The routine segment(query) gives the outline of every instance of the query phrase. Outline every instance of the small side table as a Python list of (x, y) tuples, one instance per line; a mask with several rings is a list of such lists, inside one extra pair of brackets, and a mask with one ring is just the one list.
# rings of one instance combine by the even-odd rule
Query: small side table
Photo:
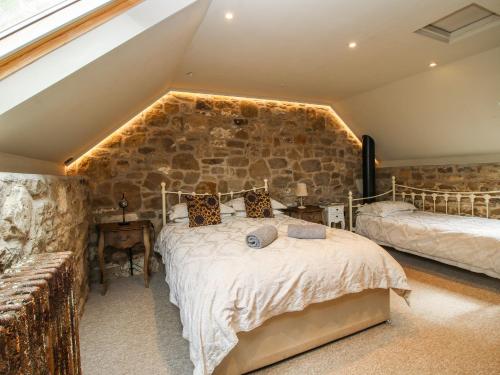
[[(130, 221), (126, 226), (119, 223), (104, 223), (96, 225), (99, 233), (98, 248), (98, 253), (100, 273), (101, 294), (105, 295), (107, 287), (105, 273), (104, 251), (106, 246), (111, 246), (118, 249), (129, 250), (129, 260), (131, 263), (131, 250), (133, 246), (139, 243), (143, 244), (145, 249), (144, 262), (144, 276), (145, 288), (149, 287), (149, 261), (151, 248), (150, 235), (150, 228), (153, 226), (149, 220), (142, 220), (138, 221)], [(131, 270), (133, 269), (131, 264)]]
[(332, 224), (340, 223), (341, 229), (345, 229), (344, 205), (343, 203), (333, 203), (326, 206), (324, 206), (324, 219), (325, 225), (331, 227)]
[(289, 207), (283, 212), (291, 217), (320, 224), (324, 224), (322, 213), (324, 209), (319, 206), (315, 205), (308, 205), (303, 209), (296, 207)]

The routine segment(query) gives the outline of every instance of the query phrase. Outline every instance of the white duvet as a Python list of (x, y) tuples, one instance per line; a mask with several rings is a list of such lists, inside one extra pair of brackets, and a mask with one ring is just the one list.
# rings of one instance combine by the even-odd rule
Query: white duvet
[(427, 257), (473, 271), (486, 274), (493, 277), (500, 278), (500, 220), (471, 217), (456, 216), (419, 211), (413, 212), (397, 212), (387, 217), (382, 217), (367, 215), (358, 215), (356, 222), (356, 232), (382, 244), (394, 247), (400, 250)]
[[(184, 337), (190, 342), (190, 357), (195, 367), (194, 374), (210, 374), (238, 342), (236, 332), (252, 330), (273, 316), (287, 312), (302, 310), (310, 304), (324, 301), (371, 288), (392, 288), (402, 296), (410, 291), (403, 268), (383, 249), (372, 241), (344, 230), (327, 229), (327, 240), (301, 240), (286, 237), (288, 223), (303, 223), (282, 214), (273, 219), (255, 219), (232, 217), (224, 220), (221, 225), (189, 228), (187, 224), (166, 225), (162, 230), (155, 245), (155, 250), (161, 254), (166, 268), (166, 280), (170, 288), (170, 301), (179, 307)], [(279, 233), (278, 239), (264, 249), (250, 249), (245, 243), (245, 234), (265, 223), (276, 225)]]

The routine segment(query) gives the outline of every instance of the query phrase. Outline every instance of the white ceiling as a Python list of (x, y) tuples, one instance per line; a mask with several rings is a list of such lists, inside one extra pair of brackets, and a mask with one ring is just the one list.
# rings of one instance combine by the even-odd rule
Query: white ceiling
[(483, 160), (482, 155), (497, 155), (493, 160), (500, 162), (500, 47), (498, 47), (430, 70), (355, 96), (336, 103), (335, 108), (338, 113), (351, 127), (358, 134), (369, 133), (377, 142), (377, 147), (381, 151), (382, 161), (392, 161), (388, 164), (408, 164), (404, 161), (410, 159), (447, 159), (457, 156), (474, 156), (471, 161)]
[[(481, 90), (480, 82), (489, 82), (487, 93), (479, 96), (469, 91), (464, 100), (476, 109), (470, 111), (464, 106), (440, 106), (425, 100), (425, 91), (418, 87), (419, 78), (410, 79), (423, 75), (433, 77), (446, 73), (446, 66), (500, 46), (500, 27), (496, 26), (455, 43), (447, 44), (413, 33), (418, 29), (471, 3), (464, 0), (183, 0), (183, 9), (172, 15), (159, 12), (160, 0), (146, 0), (120, 17), (129, 17), (130, 23), (144, 25), (149, 13), (158, 14), (161, 19), (110, 51), (88, 60), (82, 68), (61, 74), (62, 67), (48, 61), (58, 53), (61, 63), (75, 56), (63, 52), (85, 39), (79, 38), (0, 82), (0, 151), (60, 163), (70, 157), (78, 156), (170, 89), (292, 100), (333, 105), (358, 134), (368, 133), (376, 136), (379, 158), (387, 160), (481, 153), (500, 152), (494, 145), (465, 137), (444, 145), (445, 140), (428, 143), (430, 128), (422, 129), (421, 137), (399, 137), (397, 146), (389, 135), (414, 126), (416, 113), (429, 112), (425, 121), (448, 132), (457, 119), (466, 118), (468, 123), (488, 122), (479, 131), (490, 131), (498, 118), (490, 105), (485, 116), (480, 102), (500, 102), (500, 95), (488, 75), (498, 78), (494, 70), (475, 81), (476, 68), (464, 68), (471, 76), (467, 82), (461, 80), (451, 87), (465, 91), (469, 84)], [(406, 96), (412, 97), (411, 111), (395, 110), (388, 101)], [(478, 0), (474, 2), (500, 14), (500, 0)], [(427, 89), (440, 91), (447, 80), (429, 79)], [(369, 106), (377, 89), (384, 98), (379, 106)], [(223, 17), (226, 11), (232, 11), (235, 17), (230, 22)], [(406, 81), (395, 92), (385, 88)], [(432, 73), (428, 65), (431, 60), (439, 64)], [(352, 50), (346, 45), (355, 40), (359, 46)], [(88, 44), (88, 49), (100, 47), (98, 43)], [(464, 125), (464, 121), (458, 122), (458, 132)], [(143, 14), (130, 16), (142, 8)], [(116, 33), (108, 31), (107, 36), (114, 37)], [(105, 24), (90, 33), (101, 31)], [(50, 73), (51, 81), (44, 79)]]
[[(469, 4), (469, 0), (273, 0), (213, 0), (211, 5), (180, 65), (174, 84), (176, 88), (197, 91), (201, 90), (232, 94), (302, 100), (312, 102), (331, 103), (426, 70), (430, 61), (435, 61), (444, 64), (500, 45), (500, 27), (493, 28), (454, 44), (447, 44), (413, 33), (417, 30)], [(477, 3), (500, 14), (500, 0), (478, 0)], [(228, 21), (223, 17), (226, 11), (234, 12), (234, 20)], [(349, 41), (356, 41), (359, 46), (352, 51), (348, 48)], [(194, 74), (190, 77), (185, 75), (186, 71)]]

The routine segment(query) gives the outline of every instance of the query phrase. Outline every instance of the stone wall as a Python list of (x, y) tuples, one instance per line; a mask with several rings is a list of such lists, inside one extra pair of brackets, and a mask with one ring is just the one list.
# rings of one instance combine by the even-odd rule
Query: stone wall
[(89, 235), (90, 213), (90, 196), (87, 182), (85, 178), (77, 177), (63, 177), (55, 176), (0, 173), (0, 274), (17, 263), (24, 257), (34, 254), (69, 251), (74, 253), (75, 259), (76, 286), (78, 306), (82, 308), (88, 292), (88, 273), (87, 252)]
[[(294, 189), (298, 181), (307, 183), (310, 196), (306, 199), (306, 203), (315, 203), (321, 200), (337, 201), (345, 198), (347, 191), (355, 189), (354, 179), (360, 175), (360, 142), (340, 123), (328, 107), (293, 103), (170, 92), (71, 165), (66, 173), (88, 176), (96, 222), (104, 216), (116, 215), (118, 199), (124, 191), (130, 203), (130, 211), (136, 212), (140, 218), (153, 220), (158, 231), (160, 225), (161, 209), (160, 182), (165, 181), (169, 190), (208, 192), (216, 191), (224, 192), (262, 185), (264, 177), (269, 179), (271, 195), (287, 204), (295, 203)], [(175, 203), (177, 198), (170, 195), (171, 203)]]
[[(396, 176), (396, 181), (400, 184), (416, 187), (457, 191), (483, 191), (500, 190), (500, 163), (492, 163), (488, 164), (454, 165), (402, 167), (381, 168), (377, 169), (377, 191), (382, 192), (391, 189), (391, 176)], [(490, 201), (490, 217), (500, 219), (500, 199)], [(475, 209), (475, 213), (485, 217), (485, 206), (483, 200), (476, 200)], [(470, 202), (468, 198), (463, 198), (462, 203), (463, 211), (470, 214)], [(457, 212), (457, 207), (456, 200), (450, 198), (449, 205), (450, 212)], [(437, 210), (444, 212), (444, 200), (437, 199)], [(432, 199), (428, 197), (426, 209), (432, 209)], [(421, 200), (417, 199), (419, 207)]]

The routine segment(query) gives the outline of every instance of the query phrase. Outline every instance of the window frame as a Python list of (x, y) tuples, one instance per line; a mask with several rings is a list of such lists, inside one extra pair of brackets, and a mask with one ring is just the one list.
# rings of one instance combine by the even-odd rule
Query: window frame
[[(34, 61), (96, 27), (132, 7), (144, 0), (100, 0), (101, 5), (95, 6), (91, 9), (87, 9), (79, 14), (77, 10), (75, 15), (61, 24), (53, 27), (39, 35), (34, 34), (20, 43), (15, 40), (16, 34), (28, 31), (30, 27), (35, 27), (39, 24), (48, 20), (53, 16), (57, 16), (59, 12), (70, 9), (74, 6), (85, 4), (85, 1), (75, 0), (69, 0), (65, 7), (62, 7), (40, 18), (0, 39), (0, 46), (2, 42), (10, 42), (12, 46), (7, 45), (1, 53), (0, 58), (0, 80), (15, 72)], [(18, 38), (24, 38), (18, 34)], [(100, 1), (96, 0), (96, 4)]]
[(34, 24), (38, 22), (47, 17), (49, 17), (55, 13), (76, 3), (83, 0), (65, 0), (42, 11), (37, 14), (33, 15), (22, 21), (20, 21), (13, 25), (3, 30), (0, 30), (0, 40), (7, 38), (13, 34)]

